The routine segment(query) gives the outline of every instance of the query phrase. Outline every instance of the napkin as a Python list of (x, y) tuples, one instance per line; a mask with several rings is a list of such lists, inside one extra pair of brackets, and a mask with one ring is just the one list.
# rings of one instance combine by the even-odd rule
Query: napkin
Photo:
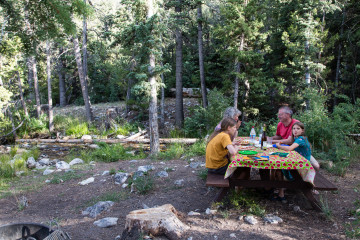
[(289, 153), (275, 152), (270, 155), (277, 155), (281, 157), (287, 157)]

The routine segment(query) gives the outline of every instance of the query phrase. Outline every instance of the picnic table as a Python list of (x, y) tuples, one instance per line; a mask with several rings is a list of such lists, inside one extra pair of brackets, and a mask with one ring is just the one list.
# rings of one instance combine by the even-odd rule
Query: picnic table
[[(295, 151), (286, 151), (271, 147), (263, 150), (254, 146), (248, 146), (240, 145), (243, 146), (241, 150), (254, 150), (258, 152), (256, 155), (248, 156), (240, 154), (239, 153), (233, 156), (226, 172), (224, 176), (209, 173), (207, 179), (207, 186), (214, 186), (223, 188), (216, 198), (216, 200), (221, 200), (227, 193), (230, 189), (236, 186), (241, 186), (247, 188), (277, 188), (298, 189), (302, 191), (304, 195), (315, 209), (321, 210), (321, 206), (315, 197), (313, 196), (312, 189), (323, 190), (337, 190), (337, 187), (320, 174), (315, 172), (309, 161)], [(254, 168), (259, 169), (260, 179), (238, 179), (231, 176), (232, 174), (237, 168)], [(294, 179), (293, 181), (286, 181), (270, 180), (270, 170), (275, 169), (289, 170)], [(233, 142), (238, 145), (245, 141), (249, 141), (249, 137), (237, 137)], [(286, 157), (278, 156), (280, 155), (271, 155), (271, 153), (288, 153)]]

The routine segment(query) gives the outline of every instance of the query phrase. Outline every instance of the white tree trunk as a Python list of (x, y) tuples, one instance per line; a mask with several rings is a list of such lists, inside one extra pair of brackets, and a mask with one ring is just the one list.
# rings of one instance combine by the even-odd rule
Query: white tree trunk
[(47, 75), (48, 93), (48, 102), (49, 108), (48, 112), (49, 124), (49, 131), (52, 132), (54, 131), (53, 121), (53, 117), (52, 100), (52, 96), (51, 77), (51, 61), (50, 48), (51, 48), (49, 40), (46, 42), (46, 46), (47, 64)]

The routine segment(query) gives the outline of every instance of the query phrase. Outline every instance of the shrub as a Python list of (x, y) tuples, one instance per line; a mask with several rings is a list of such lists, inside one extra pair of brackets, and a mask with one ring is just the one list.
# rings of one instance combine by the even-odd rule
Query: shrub
[(183, 145), (176, 143), (175, 144), (171, 144), (166, 150), (157, 154), (156, 158), (160, 160), (168, 160), (177, 159), (181, 157), (181, 156), (184, 152), (185, 151)]
[(144, 175), (146, 176), (138, 177), (134, 180), (133, 181), (133, 185), (134, 183), (137, 190), (140, 194), (145, 194), (149, 192), (153, 189), (154, 185), (154, 182), (152, 177), (148, 175)]

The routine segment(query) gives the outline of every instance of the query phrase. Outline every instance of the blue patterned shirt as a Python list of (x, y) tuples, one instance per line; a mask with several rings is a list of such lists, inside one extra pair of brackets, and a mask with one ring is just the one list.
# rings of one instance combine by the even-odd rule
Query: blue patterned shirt
[(294, 150), (296, 151), (308, 160), (310, 161), (311, 155), (311, 149), (310, 144), (307, 138), (302, 136), (298, 136), (300, 137), (296, 137), (294, 143), (297, 143), (299, 146)]

